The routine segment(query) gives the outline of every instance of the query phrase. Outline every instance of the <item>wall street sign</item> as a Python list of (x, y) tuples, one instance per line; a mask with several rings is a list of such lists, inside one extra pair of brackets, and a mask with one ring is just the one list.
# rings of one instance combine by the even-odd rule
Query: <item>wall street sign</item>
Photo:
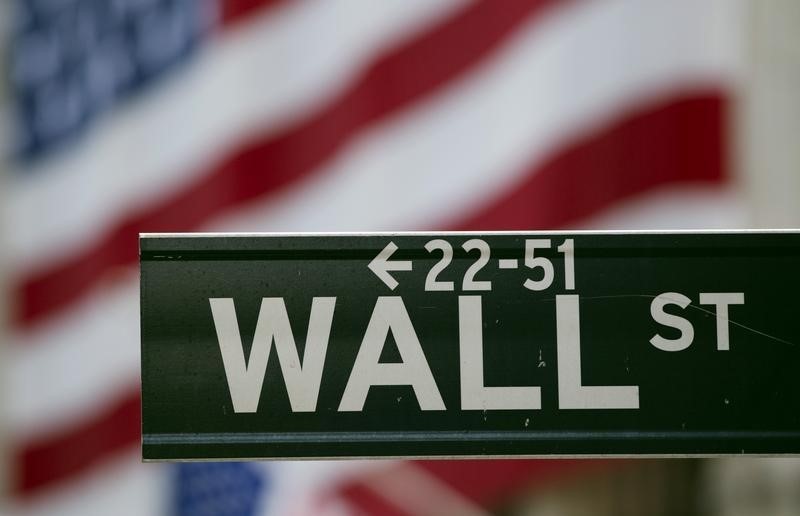
[(800, 292), (800, 234), (795, 232), (655, 233), (489, 233), (297, 235), (141, 235), (141, 299), (143, 458), (155, 460), (245, 458), (342, 457), (796, 454), (800, 453), (800, 318), (795, 294)]

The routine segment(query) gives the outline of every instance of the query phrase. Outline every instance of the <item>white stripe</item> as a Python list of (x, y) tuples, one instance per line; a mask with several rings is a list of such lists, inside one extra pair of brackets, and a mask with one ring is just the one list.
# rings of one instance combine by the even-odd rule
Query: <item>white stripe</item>
[[(524, 166), (575, 131), (585, 130), (586, 124), (615, 115), (632, 98), (644, 98), (654, 89), (706, 80), (726, 83), (735, 78), (738, 60), (721, 49), (736, 34), (712, 29), (717, 23), (730, 28), (733, 2), (663, 2), (624, 1), (585, 3), (555, 14), (537, 31), (535, 25), (521, 32), (501, 54), (464, 81), (361, 139), (327, 170), (282, 198), (268, 200), (267, 205), (218, 222), (213, 227), (241, 231), (363, 230), (428, 229), (444, 225), (452, 217), (459, 218), (490, 196), (514, 183)], [(17, 393), (9, 400), (12, 431), (17, 434), (35, 430), (45, 421), (72, 417), (103, 397), (108, 387), (135, 377), (139, 365), (136, 283), (130, 282), (113, 295), (96, 292), (45, 325), (14, 336), (8, 392)], [(623, 44), (630, 38), (636, 39), (638, 45)], [(564, 67), (579, 58), (581, 65)], [(601, 71), (616, 70), (609, 78)]]
[(340, 231), (429, 229), (458, 220), (495, 196), (513, 188), (530, 166), (583, 133), (592, 131), (640, 103), (655, 100), (674, 91), (706, 86), (735, 89), (742, 66), (738, 46), (741, 2), (720, 0), (698, 3), (690, 0), (670, 1), (619, 0), (611, 2), (574, 3), (524, 27), (500, 53), (463, 80), (366, 133), (324, 169), (286, 193), (216, 222), (214, 229), (244, 231)]
[(138, 447), (92, 470), (89, 474), (77, 477), (66, 483), (53, 487), (31, 499), (21, 501), (8, 507), (8, 512), (2, 512), (10, 516), (106, 516), (110, 515), (119, 516), (165, 515), (170, 513), (170, 470), (162, 465), (154, 464), (141, 464)]
[(417, 516), (491, 516), (488, 512), (456, 491), (442, 480), (411, 462), (405, 462), (385, 471), (381, 474), (374, 474), (364, 478), (363, 483), (403, 512)]
[(256, 514), (263, 514), (287, 516), (342, 516), (353, 513), (339, 504), (340, 500), (332, 496), (338, 487), (352, 481), (392, 468), (398, 462), (394, 461), (378, 461), (349, 460), (345, 461), (293, 461), (252, 463), (270, 475), (270, 496), (264, 498)]
[(313, 111), (346, 86), (376, 54), (423, 29), (463, 6), (467, 0), (410, 0), (383, 2), (363, 2), (359, 0), (322, 0), (291, 3), (279, 10), (271, 10), (222, 33), (188, 67), (166, 78), (156, 89), (100, 119), (88, 136), (79, 144), (15, 174), (14, 195), (3, 211), (9, 227), (12, 268), (25, 271), (89, 245), (120, 217), (171, 195), (193, 180), (219, 157), (254, 132), (273, 131)]

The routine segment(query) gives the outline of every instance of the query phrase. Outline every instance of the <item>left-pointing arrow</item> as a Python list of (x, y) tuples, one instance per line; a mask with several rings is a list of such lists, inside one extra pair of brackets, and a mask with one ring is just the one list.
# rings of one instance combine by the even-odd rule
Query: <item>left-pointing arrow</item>
[(392, 290), (396, 288), (398, 283), (388, 271), (408, 271), (412, 270), (412, 261), (408, 260), (404, 261), (389, 261), (389, 259), (398, 248), (391, 240), (384, 248), (368, 265), (369, 269)]

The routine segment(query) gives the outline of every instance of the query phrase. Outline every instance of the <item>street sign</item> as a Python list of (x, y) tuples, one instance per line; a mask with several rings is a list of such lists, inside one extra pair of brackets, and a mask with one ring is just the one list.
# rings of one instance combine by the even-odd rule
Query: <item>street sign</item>
[(141, 240), (141, 303), (143, 458), (156, 460), (240, 458), (800, 454), (800, 315), (795, 297), (800, 291), (800, 232), (655, 233), (529, 233), (354, 234), (336, 235), (142, 235)]

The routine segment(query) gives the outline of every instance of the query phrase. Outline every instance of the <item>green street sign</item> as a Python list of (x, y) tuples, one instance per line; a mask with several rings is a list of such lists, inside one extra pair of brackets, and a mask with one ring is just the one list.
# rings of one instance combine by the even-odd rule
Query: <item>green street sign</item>
[(795, 293), (800, 292), (800, 232), (651, 233), (527, 233), (428, 233), (317, 235), (142, 235), (141, 240), (141, 303), (143, 458), (151, 460), (357, 457), (799, 454), (800, 450), (800, 321)]

